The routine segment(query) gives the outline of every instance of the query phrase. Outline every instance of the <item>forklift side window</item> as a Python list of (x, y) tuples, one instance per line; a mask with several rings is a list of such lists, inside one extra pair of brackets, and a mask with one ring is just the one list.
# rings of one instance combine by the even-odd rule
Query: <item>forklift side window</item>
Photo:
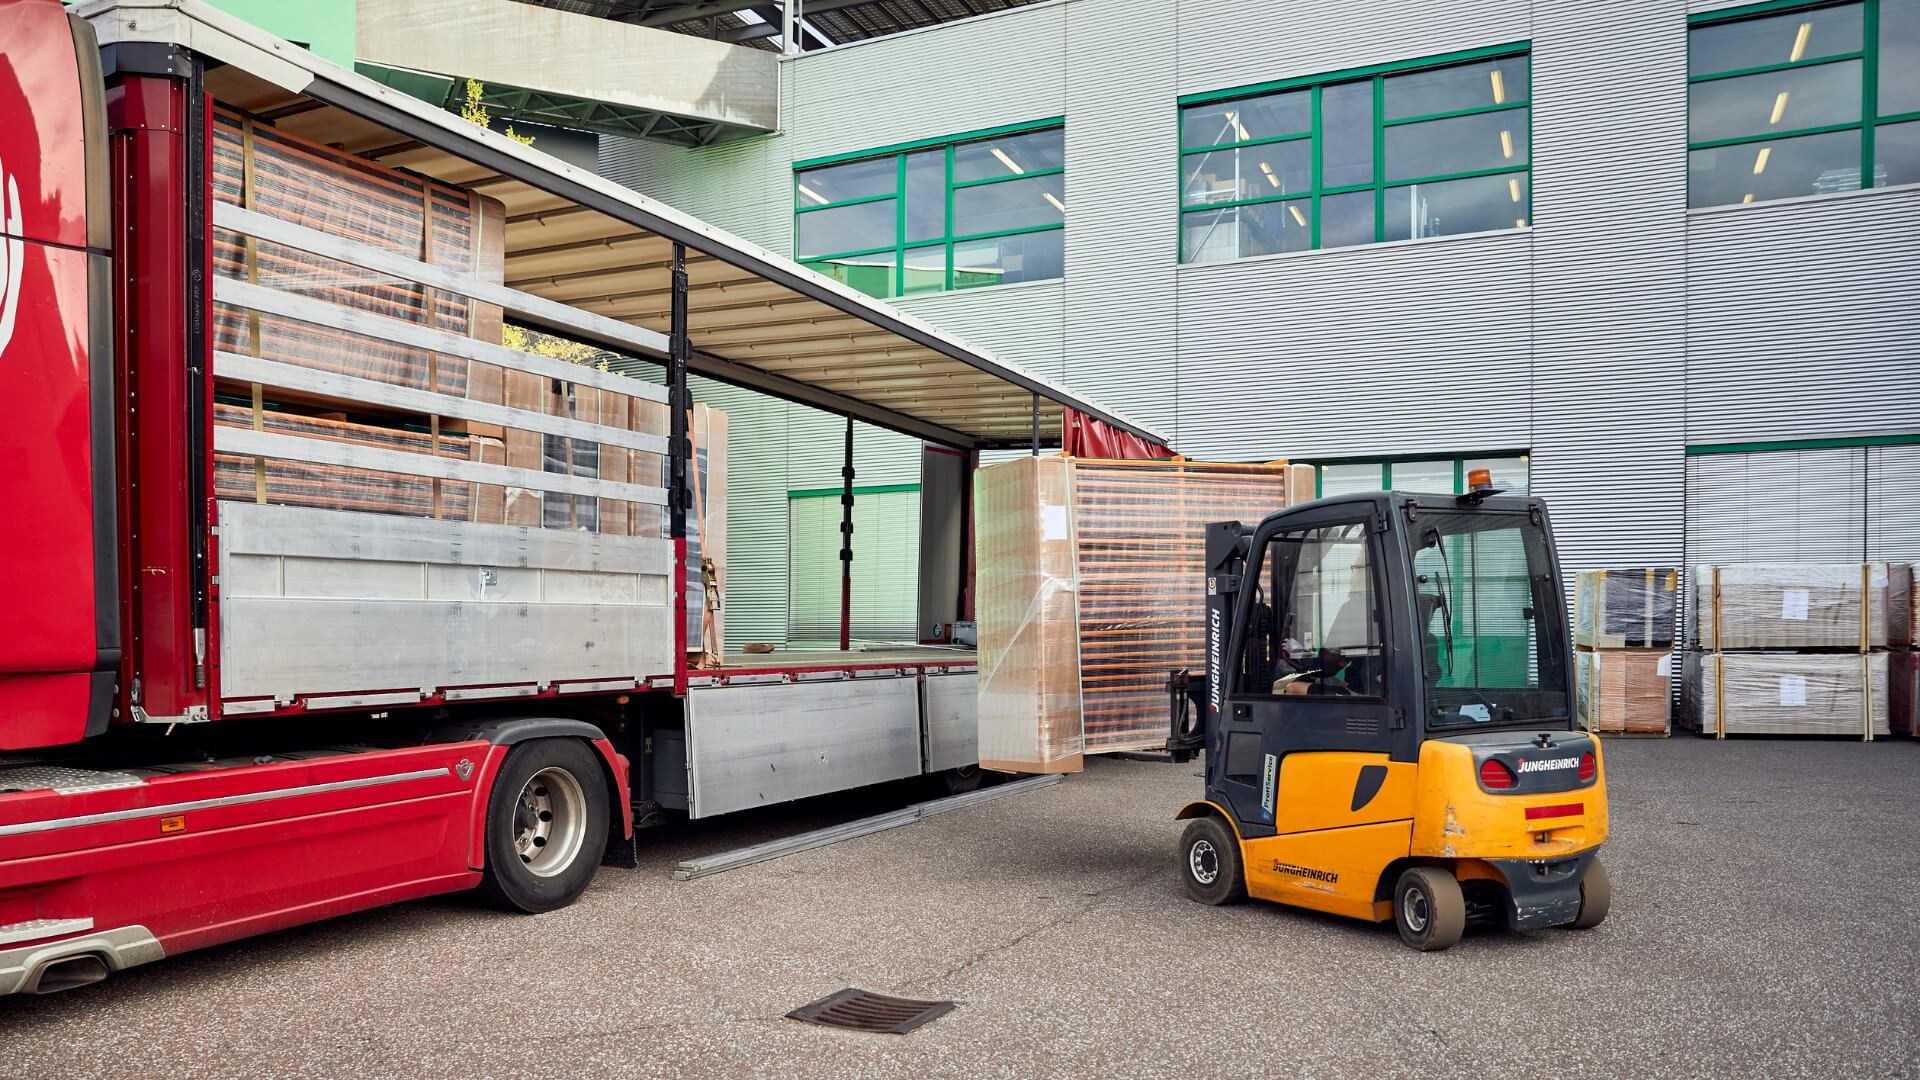
[(1255, 589), (1239, 671), (1237, 693), (1270, 696), (1290, 695), (1383, 697), (1386, 676), (1381, 606), (1368, 530), (1363, 522), (1276, 534), (1267, 543), (1249, 577)]

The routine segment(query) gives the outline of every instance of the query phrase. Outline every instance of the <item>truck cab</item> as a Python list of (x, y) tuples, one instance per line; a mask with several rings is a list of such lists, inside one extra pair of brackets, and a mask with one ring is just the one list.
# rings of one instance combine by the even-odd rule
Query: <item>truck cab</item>
[(1608, 831), (1600, 746), (1575, 724), (1572, 659), (1563, 588), (1546, 508), (1538, 498), (1502, 496), (1484, 484), (1461, 496), (1382, 492), (1323, 499), (1271, 515), (1255, 525), (1214, 523), (1207, 532), (1207, 671), (1194, 719), (1175, 722), (1174, 745), (1206, 749), (1206, 796), (1179, 814), (1195, 823), (1183, 848), (1188, 887), (1197, 899), (1216, 904), (1245, 895), (1376, 921), (1396, 920), (1409, 943), (1424, 949), (1449, 946), (1470, 917), (1523, 929), (1574, 923), (1603, 913), (1604, 876), (1593, 856)]

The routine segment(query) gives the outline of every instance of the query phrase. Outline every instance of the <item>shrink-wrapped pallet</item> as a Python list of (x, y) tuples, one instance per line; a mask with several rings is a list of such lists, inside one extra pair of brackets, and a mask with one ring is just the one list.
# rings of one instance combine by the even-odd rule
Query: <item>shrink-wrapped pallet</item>
[(1889, 676), (1889, 727), (1893, 733), (1911, 737), (1920, 736), (1920, 651), (1898, 650), (1888, 654), (1890, 671)]
[(1908, 640), (1911, 609), (1911, 584), (1908, 569), (1881, 562), (1834, 564), (1740, 564), (1695, 566), (1692, 583), (1693, 603), (1689, 604), (1688, 637), (1689, 646), (1701, 650), (1792, 649), (1879, 649)]
[(1688, 727), (1707, 734), (1840, 735), (1870, 738), (1890, 733), (1889, 654), (1885, 653), (1688, 653), (1685, 676)]
[(1034, 456), (975, 471), (976, 615), (979, 635), (977, 697), (980, 763), (986, 768), (1016, 772), (1078, 772), (1083, 762), (1074, 544), (1071, 530), (1070, 459)]
[(1673, 653), (1667, 651), (1611, 649), (1576, 652), (1576, 719), (1588, 730), (1602, 733), (1666, 735), (1670, 727)]
[(1578, 647), (1593, 649), (1649, 648), (1666, 649), (1674, 641), (1678, 569), (1670, 567), (1641, 568), (1581, 571), (1576, 578), (1573, 642)]

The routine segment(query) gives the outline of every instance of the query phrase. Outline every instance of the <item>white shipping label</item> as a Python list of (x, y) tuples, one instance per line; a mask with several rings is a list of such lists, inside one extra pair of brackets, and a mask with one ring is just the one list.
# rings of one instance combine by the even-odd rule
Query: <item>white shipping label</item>
[(1066, 540), (1068, 533), (1067, 509), (1063, 506), (1048, 506), (1043, 508), (1043, 540), (1047, 541)]
[(1657, 675), (1661, 677), (1670, 677), (1672, 673), (1673, 654), (1669, 653), (1661, 656), (1657, 663), (1656, 668)]
[(1806, 684), (1806, 677), (1794, 675), (1782, 675), (1779, 680), (1779, 704), (1784, 707), (1798, 707), (1807, 705)]
[(1804, 589), (1787, 589), (1782, 592), (1781, 603), (1781, 618), (1785, 620), (1805, 621), (1808, 617), (1809, 603), (1809, 591)]

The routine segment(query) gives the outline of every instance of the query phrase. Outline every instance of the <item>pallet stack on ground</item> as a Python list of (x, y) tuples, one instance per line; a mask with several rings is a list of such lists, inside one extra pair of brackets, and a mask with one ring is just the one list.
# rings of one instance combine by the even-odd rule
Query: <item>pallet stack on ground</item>
[(1687, 652), (1683, 691), (1685, 724), (1699, 734), (1848, 735), (1870, 740), (1890, 733), (1894, 699), (1891, 675), (1905, 666), (1894, 659), (1895, 650), (1912, 642), (1911, 568), (1903, 564), (1868, 562), (1840, 564), (1740, 564), (1695, 566), (1687, 622)]
[(1670, 733), (1672, 665), (1676, 623), (1677, 568), (1668, 567), (1582, 571), (1577, 575), (1573, 638), (1576, 649), (1576, 717), (1587, 729), (1601, 734), (1664, 737)]
[(1014, 772), (1079, 772), (1085, 755), (1164, 748), (1169, 721), (1168, 674), (1184, 667), (1197, 677), (1204, 672), (1204, 525), (1228, 519), (1251, 523), (1312, 495), (1311, 468), (1277, 463), (1247, 465), (1180, 461), (1108, 461), (1049, 456), (1022, 458), (981, 469), (975, 473), (980, 750), (984, 766)]
[(1910, 737), (1920, 737), (1920, 646), (1920, 614), (1920, 587), (1915, 587), (1914, 575), (1920, 566), (1908, 566), (1906, 577), (1909, 599), (1907, 624), (1908, 641), (1905, 645), (1895, 644), (1889, 650), (1889, 700), (1891, 709), (1889, 723), (1892, 733)]

